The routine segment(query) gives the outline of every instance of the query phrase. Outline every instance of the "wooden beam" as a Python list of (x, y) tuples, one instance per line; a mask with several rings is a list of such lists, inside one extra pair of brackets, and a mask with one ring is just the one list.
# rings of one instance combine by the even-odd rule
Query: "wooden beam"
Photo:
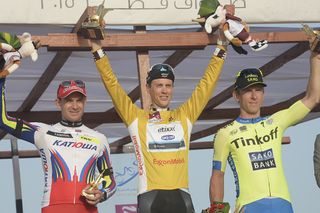
[[(190, 144), (190, 150), (208, 149), (212, 149), (214, 141), (208, 141), (206, 142), (194, 142)], [(36, 150), (21, 150), (23, 151), (18, 151), (18, 155), (20, 159), (29, 158), (36, 158), (40, 157), (39, 152)], [(134, 151), (133, 147), (129, 147), (128, 146), (127, 151), (124, 147), (119, 145), (120, 146), (110, 146), (110, 149), (112, 154), (126, 153), (130, 152), (128, 150), (131, 152), (135, 152)], [(11, 151), (0, 151), (0, 159), (11, 159), (12, 157), (13, 156)], [(285, 145), (292, 143), (290, 137), (283, 137), (282, 140), (282, 144)], [(111, 145), (113, 144), (112, 142)]]
[[(92, 128), (105, 123), (121, 123), (122, 121), (115, 110), (113, 108), (109, 110), (104, 112), (89, 112), (84, 114), (83, 119), (84, 123)], [(31, 122), (54, 123), (59, 122), (61, 116), (59, 111), (34, 111), (30, 112), (24, 112), (20, 118), (27, 120)], [(198, 120), (204, 120), (227, 119), (235, 119), (239, 114), (239, 108), (230, 108), (226, 109), (216, 109), (209, 111), (203, 111)], [(267, 106), (261, 108), (261, 115), (263, 116), (270, 115), (280, 110), (285, 109), (292, 105), (296, 101), (304, 97), (305, 91), (287, 100), (273, 105)], [(8, 112), (9, 116), (16, 117), (20, 114), (17, 112)], [(320, 112), (320, 105), (319, 105), (313, 109), (312, 112)], [(212, 134), (212, 132), (209, 133)]]
[[(150, 60), (149, 51), (147, 50), (137, 50), (136, 52), (137, 66), (140, 92), (141, 96), (140, 95), (141, 107), (145, 110), (149, 110), (151, 103), (151, 98), (148, 92), (147, 93), (146, 83), (146, 79), (150, 66)], [(146, 26), (136, 26), (134, 27), (136, 35), (137, 34), (146, 34)]]
[[(130, 33), (124, 34), (106, 34), (105, 38), (102, 42), (102, 47), (111, 51), (118, 51), (129, 50), (134, 51), (142, 49), (143, 50), (165, 50), (188, 49), (202, 49), (209, 45), (216, 44), (217, 38), (217, 34), (209, 35), (205, 32), (201, 31), (202, 32), (175, 32), (173, 33), (167, 32), (139, 34)], [(68, 34), (64, 33), (53, 33), (46, 36), (32, 36), (36, 39), (40, 39), (43, 46), (45, 46), (51, 51), (63, 50), (82, 51), (90, 51), (91, 49), (90, 41), (79, 36), (75, 33)], [(261, 32), (251, 33), (251, 37), (256, 37), (262, 39), (267, 39), (269, 43), (281, 43), (300, 42), (307, 41), (306, 35), (300, 31), (293, 31), (291, 32)]]
[[(287, 63), (301, 55), (308, 50), (309, 50), (309, 43), (307, 42), (302, 42), (295, 45), (294, 46), (283, 53), (276, 57), (272, 60), (261, 67), (260, 68), (263, 72), (265, 77), (266, 76), (270, 74), (278, 69)], [(231, 85), (226, 89), (221, 92), (210, 100), (209, 101), (206, 107), (206, 111), (214, 108), (222, 103), (232, 97), (233, 85)]]

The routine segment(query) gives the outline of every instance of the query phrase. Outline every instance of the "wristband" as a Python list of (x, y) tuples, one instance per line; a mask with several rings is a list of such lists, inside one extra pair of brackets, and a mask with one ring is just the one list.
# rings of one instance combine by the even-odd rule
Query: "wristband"
[(95, 60), (96, 61), (100, 59), (107, 54), (101, 49), (99, 49), (93, 52), (94, 61)]
[(13, 64), (8, 68), (7, 69), (8, 72), (11, 73), (15, 71), (15, 70), (19, 68), (19, 65), (15, 63)]
[(220, 58), (225, 60), (226, 58), (226, 51), (222, 49), (221, 49), (218, 47), (217, 47), (214, 52), (214, 54), (213, 52), (214, 56), (216, 56)]

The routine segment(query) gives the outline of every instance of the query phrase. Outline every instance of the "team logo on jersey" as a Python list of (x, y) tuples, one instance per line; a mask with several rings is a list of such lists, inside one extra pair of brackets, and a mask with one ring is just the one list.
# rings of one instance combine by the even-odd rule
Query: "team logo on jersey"
[(161, 117), (160, 112), (156, 111), (158, 112), (155, 112), (151, 114), (149, 114), (149, 120), (148, 121), (153, 123), (156, 122), (161, 122), (162, 121)]
[(161, 139), (164, 140), (174, 140), (175, 138), (175, 136), (173, 135), (165, 135), (161, 136)]
[(234, 135), (237, 134), (238, 130), (237, 129), (233, 129), (230, 133), (230, 135)]
[(278, 137), (278, 127), (275, 127), (277, 128), (271, 130), (269, 134), (266, 134), (262, 136), (255, 135), (254, 137), (249, 138), (245, 138), (243, 137), (237, 138), (232, 141), (231, 140), (231, 144), (236, 145), (234, 146), (238, 149), (240, 146), (242, 147), (254, 145), (259, 145), (270, 142), (271, 141), (276, 140)]
[(250, 160), (251, 160), (252, 169), (255, 170), (267, 169), (276, 167), (273, 151), (272, 149), (269, 149), (264, 151), (258, 152), (253, 152), (249, 153)]
[(56, 140), (53, 144), (53, 146), (65, 147), (76, 148), (86, 149), (93, 150), (97, 150), (97, 146), (89, 143), (77, 142), (72, 141), (68, 141)]
[(99, 144), (99, 139), (94, 137), (82, 135), (78, 138), (85, 141), (88, 141), (94, 143)]
[(271, 117), (270, 119), (266, 120), (266, 124), (271, 125), (273, 123), (273, 119)]
[(174, 122), (175, 120), (175, 118), (171, 117), (169, 117), (169, 122)]
[(160, 133), (171, 132), (175, 132), (175, 126), (164, 126), (166, 127), (161, 127), (157, 130), (159, 134)]
[(247, 131), (247, 127), (246, 126), (242, 126), (238, 128), (240, 129), (239, 130), (242, 132)]
[(154, 165), (162, 166), (173, 165), (184, 164), (185, 162), (184, 158), (180, 158), (164, 159), (155, 159), (154, 157), (153, 162)]

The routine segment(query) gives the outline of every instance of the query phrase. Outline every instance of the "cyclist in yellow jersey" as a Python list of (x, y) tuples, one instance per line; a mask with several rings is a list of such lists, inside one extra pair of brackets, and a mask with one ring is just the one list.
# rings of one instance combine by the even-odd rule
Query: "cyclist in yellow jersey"
[(240, 114), (238, 118), (218, 131), (215, 138), (214, 145), (213, 168), (210, 183), (210, 198), (211, 204), (210, 213), (215, 212), (216, 204), (223, 201), (224, 189), (224, 174), (226, 166), (227, 160), (234, 175), (236, 187), (236, 205), (238, 209), (245, 213), (292, 213), (293, 209), (291, 203), (289, 192), (283, 169), (281, 154), (281, 143), (283, 132), (290, 126), (294, 125), (302, 119), (319, 103), (320, 95), (320, 54), (312, 52), (310, 57), (311, 71), (310, 77), (305, 97), (295, 103), (287, 109), (278, 112), (268, 117), (260, 117), (260, 109), (264, 99), (264, 88), (267, 84), (263, 83), (262, 72), (258, 69), (244, 69), (238, 73), (234, 86), (233, 96), (240, 106)]
[(138, 161), (138, 169), (139, 173), (138, 184), (138, 213), (193, 213), (194, 209), (191, 198), (188, 192), (188, 159), (189, 145), (192, 126), (204, 108), (210, 98), (222, 69), (226, 52), (225, 46), (218, 45), (202, 78), (189, 99), (183, 104), (175, 110), (169, 110), (169, 106), (172, 96), (173, 91), (174, 75), (173, 69), (167, 64), (157, 64), (153, 66), (148, 74), (147, 81), (147, 90), (151, 97), (152, 104), (149, 111), (142, 110), (134, 104), (119, 84), (113, 72), (107, 57), (100, 47), (99, 43), (92, 41), (92, 45), (93, 53), (99, 73), (108, 92), (112, 98), (114, 105), (118, 113), (128, 128), (135, 149), (135, 153)]

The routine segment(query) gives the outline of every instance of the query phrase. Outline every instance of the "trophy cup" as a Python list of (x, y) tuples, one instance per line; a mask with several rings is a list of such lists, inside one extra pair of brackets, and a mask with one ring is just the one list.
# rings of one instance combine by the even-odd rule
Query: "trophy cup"
[(111, 10), (112, 9), (108, 9), (104, 8), (104, 4), (105, 0), (103, 0), (102, 4), (99, 5), (96, 10), (94, 14), (88, 17), (82, 24), (80, 33), (82, 34), (84, 38), (88, 39), (103, 40), (104, 38), (104, 29), (103, 18), (106, 14), (107, 12)]
[(302, 24), (303, 28), (302, 29), (305, 33), (308, 36), (314, 39), (311, 44), (310, 47), (313, 52), (315, 52), (320, 53), (320, 38), (319, 31), (316, 31), (311, 28), (311, 27), (306, 24)]
[[(110, 173), (109, 169), (106, 169), (102, 171), (99, 175), (94, 181), (89, 184), (91, 185), (89, 189), (89, 190), (98, 189), (98, 186), (104, 181), (106, 181), (103, 178), (104, 175), (108, 174), (108, 172)], [(92, 194), (88, 194), (84, 191), (86, 190), (82, 190), (82, 191), (81, 195), (85, 197), (94, 197), (94, 195)]]

